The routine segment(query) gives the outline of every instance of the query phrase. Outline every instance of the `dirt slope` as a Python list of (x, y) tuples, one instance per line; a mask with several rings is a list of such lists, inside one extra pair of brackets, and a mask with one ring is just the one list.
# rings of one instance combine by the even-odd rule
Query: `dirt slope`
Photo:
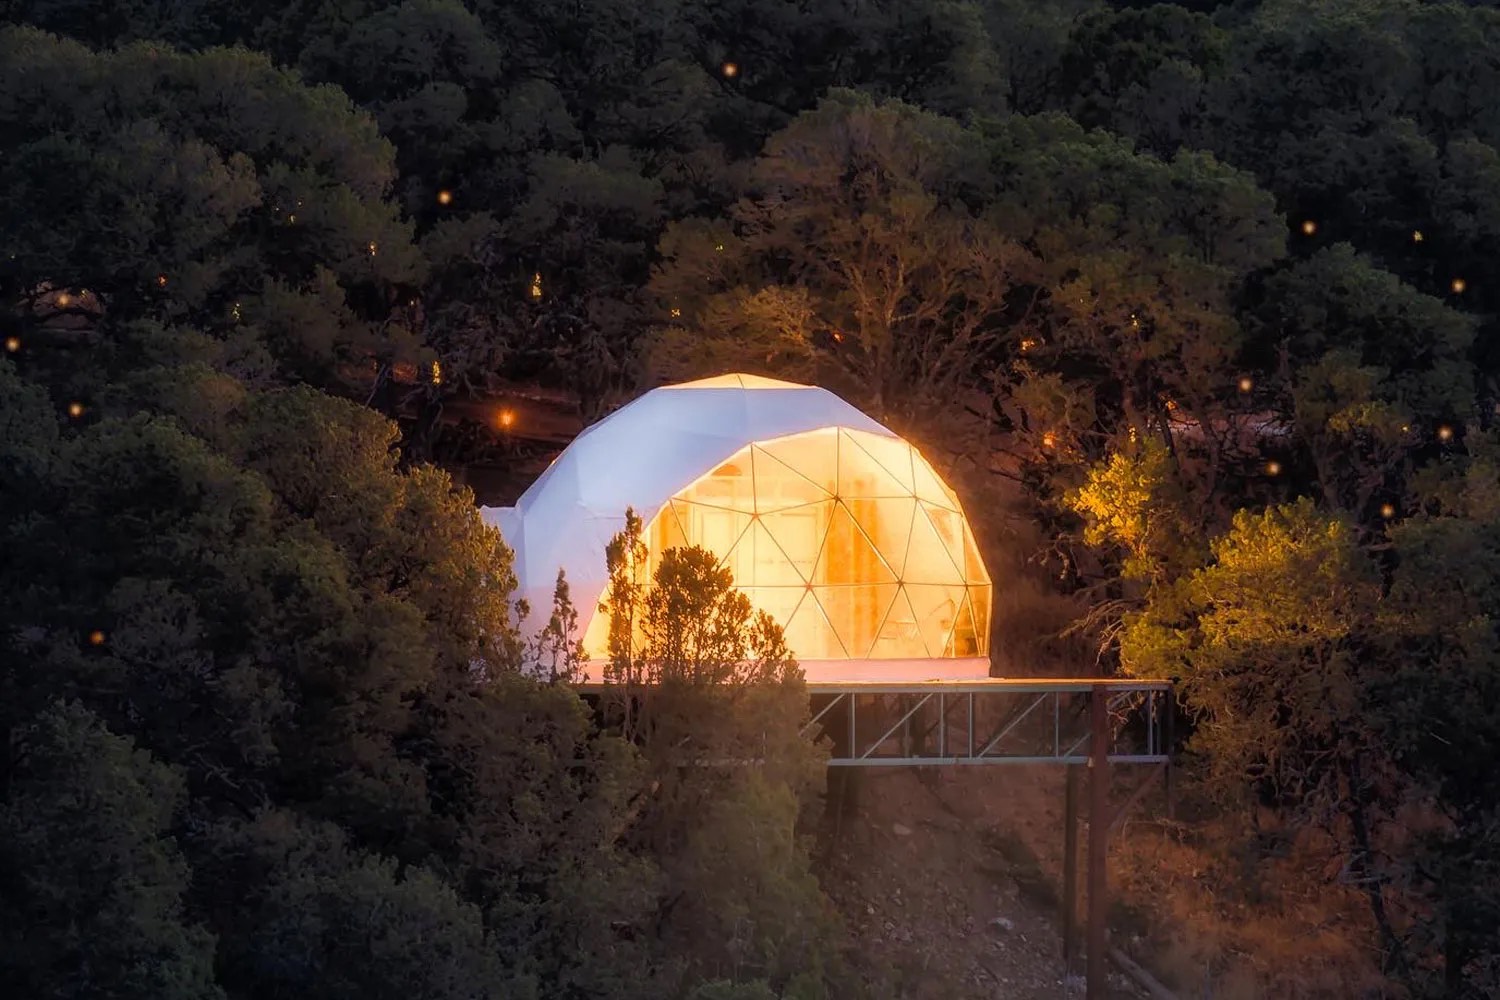
[[(1061, 857), (1061, 778), (1056, 769), (998, 766), (957, 769), (857, 769), (847, 790), (832, 781), (822, 860), (824, 885), (845, 916), (872, 977), (883, 973), (897, 997), (915, 1000), (1047, 1000), (1083, 996), (1083, 981), (1063, 979), (1056, 879), (1056, 858), (1038, 859), (1036, 847), (1055, 840)], [(1114, 977), (1111, 997), (1142, 997), (1124, 978)]]

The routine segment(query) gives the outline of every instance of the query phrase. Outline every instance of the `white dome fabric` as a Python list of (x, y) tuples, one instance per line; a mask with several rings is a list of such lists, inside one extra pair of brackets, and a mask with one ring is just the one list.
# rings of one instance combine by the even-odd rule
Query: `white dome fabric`
[(653, 390), (581, 433), (511, 508), (484, 508), (484, 519), (498, 527), (515, 553), (520, 592), (533, 609), (522, 630), (530, 635), (546, 621), (559, 568), (567, 575), (588, 655), (602, 658), (606, 619), (595, 611), (606, 586), (605, 547), (624, 526), (624, 511), (632, 507), (645, 523), (648, 547), (703, 544), (733, 568), (737, 586), (780, 622), (810, 681), (964, 679), (988, 676), (989, 581), (956, 498), (914, 449), (892, 432), (827, 390), (750, 375), (733, 374)]

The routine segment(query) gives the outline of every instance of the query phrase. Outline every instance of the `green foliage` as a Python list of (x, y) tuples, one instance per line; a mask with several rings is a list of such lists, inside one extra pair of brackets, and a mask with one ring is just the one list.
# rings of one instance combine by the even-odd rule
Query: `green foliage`
[(693, 971), (713, 975), (758, 976), (781, 985), (801, 975), (814, 984), (830, 973), (835, 921), (809, 867), (808, 846), (796, 828), (822, 791), (823, 755), (801, 735), (808, 704), (801, 672), (786, 647), (779, 627), (733, 588), (732, 574), (710, 553), (697, 548), (667, 550), (647, 581), (641, 520), (632, 513), (610, 547), (611, 582), (604, 607), (611, 620), (611, 697), (620, 729), (640, 748), (652, 784), (628, 837), (636, 849), (658, 860), (670, 888), (661, 900), (659, 920), (666, 946), (693, 958)]
[(1092, 545), (1115, 545), (1126, 552), (1120, 571), (1125, 578), (1159, 584), (1196, 565), (1201, 559), (1193, 544), (1194, 538), (1186, 526), (1190, 523), (1166, 446), (1154, 438), (1145, 440), (1134, 455), (1118, 453), (1088, 470), (1086, 482), (1068, 496), (1068, 504), (1087, 521), (1083, 540)]
[(836, 92), (770, 139), (753, 170), (747, 191), (727, 222), (692, 221), (669, 228), (662, 242), (664, 261), (651, 286), (666, 320), (652, 347), (655, 370), (668, 378), (727, 367), (821, 376), (881, 417), (907, 426), (942, 413), (941, 403), (982, 380), (983, 357), (1001, 341), (1007, 295), (1028, 263), (1026, 253), (975, 217), (958, 197), (981, 158), (975, 136), (949, 121), (896, 101), (878, 102), (859, 94)]
[(59, 703), (42, 712), (29, 724), (9, 729), (5, 759), (0, 760), (0, 976), (18, 994), (176, 1000), (217, 1000), (225, 995), (214, 981), (214, 937), (183, 912), (190, 871), (171, 833), (185, 800), (182, 777), (127, 740), (106, 730), (95, 716), (76, 703)]
[(1250, 776), (1315, 814), (1339, 801), (1337, 762), (1363, 752), (1372, 736), (1360, 720), (1361, 640), (1372, 622), (1380, 587), (1349, 526), (1303, 501), (1259, 514), (1238, 513), (1229, 532), (1213, 543), (1213, 561), (1188, 579), (1157, 607), (1128, 621), (1122, 641), (1122, 660), (1127, 669), (1142, 676), (1179, 677), (1184, 699), (1213, 721), (1196, 733), (1199, 748), (1222, 774)]
[(114, 328), (144, 318), (202, 328), (257, 366), (336, 385), (342, 365), (413, 346), (386, 306), (391, 293), (420, 279), (423, 265), (411, 241), (411, 228), (383, 198), (394, 178), (391, 147), (368, 118), (335, 89), (308, 87), (261, 56), (242, 50), (215, 50), (188, 56), (149, 42), (101, 55), (28, 28), (0, 28), (0, 120), (5, 138), (0, 167), (0, 226), (7, 232), (8, 259), (0, 263), (0, 305), (29, 345), (48, 345), (58, 380), (76, 392), (98, 391), (75, 361), (86, 349), (108, 351)]

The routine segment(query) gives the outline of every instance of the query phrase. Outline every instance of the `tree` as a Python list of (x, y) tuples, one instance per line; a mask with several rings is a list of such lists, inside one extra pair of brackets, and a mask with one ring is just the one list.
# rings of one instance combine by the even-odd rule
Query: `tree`
[(1382, 499), (1400, 495), (1400, 483), (1417, 449), (1439, 446), (1473, 413), (1474, 377), (1468, 354), (1475, 334), (1471, 319), (1379, 270), (1345, 244), (1328, 249), (1267, 279), (1261, 304), (1247, 320), (1263, 354), (1277, 357), (1273, 387), (1283, 396), (1278, 409), (1291, 417), (1327, 503), (1369, 518)]
[(1500, 468), (1495, 434), (1473, 435), (1467, 442), (1468, 456), (1431, 471), (1417, 489), (1419, 513), (1389, 530), (1396, 561), (1385, 612), (1383, 653), (1393, 668), (1367, 687), (1366, 706), (1399, 769), (1418, 789), (1429, 818), (1400, 862), (1416, 900), (1410, 905), (1412, 950), (1432, 955), (1432, 977), (1417, 976), (1417, 984), (1428, 996), (1479, 997), (1500, 985), (1500, 960), (1492, 930), (1500, 916), (1500, 811), (1490, 782), (1475, 774), (1472, 764), (1500, 748), (1495, 706), (1500, 703), (1500, 667), (1495, 652), (1500, 631), (1500, 500), (1495, 485)]
[(1189, 11), (1176, 4), (1163, 3), (1150, 6), (1092, 10), (1078, 19), (1059, 62), (1059, 90), (1072, 117), (1086, 127), (1103, 127), (1128, 136), (1166, 157), (1184, 146), (1199, 147), (1198, 134), (1205, 111), (1205, 81), (1221, 75), (1228, 45), (1227, 35), (1206, 14)]
[(154, 998), (169, 1000), (218, 1000), (224, 996), (214, 976), (214, 937), (183, 912), (190, 871), (172, 835), (185, 800), (183, 778), (126, 739), (112, 733), (78, 703), (57, 703), (24, 725), (8, 727), (6, 757), (0, 764), (0, 973), (11, 989), (28, 996)]
[(1178, 679), (1180, 693), (1198, 719), (1192, 743), (1207, 769), (1210, 788), (1232, 797), (1247, 784), (1299, 824), (1327, 830), (1343, 853), (1346, 867), (1363, 888), (1382, 941), (1386, 971), (1405, 972), (1405, 951), (1390, 914), (1383, 881), (1387, 873), (1377, 849), (1377, 828), (1391, 808), (1388, 756), (1363, 698), (1368, 687), (1383, 682), (1388, 663), (1368, 651), (1375, 650), (1381, 586), (1378, 576), (1345, 519), (1324, 514), (1306, 499), (1257, 514), (1241, 510), (1227, 533), (1213, 542), (1211, 563), (1191, 575), (1157, 591), (1147, 610), (1127, 616), (1121, 640), (1121, 666), (1134, 675)]
[(629, 512), (624, 530), (609, 547), (611, 579), (602, 611), (610, 615), (610, 680), (617, 686), (615, 716), (627, 738), (640, 746), (651, 785), (625, 842), (661, 866), (665, 879), (657, 913), (659, 935), (668, 952), (687, 956), (690, 971), (708, 979), (726, 975), (761, 977), (778, 986), (800, 978), (812, 984), (835, 972), (832, 914), (809, 868), (808, 848), (796, 827), (821, 788), (822, 756), (801, 734), (807, 711), (802, 677), (775, 623), (733, 588), (732, 573), (699, 547), (665, 551), (648, 579), (639, 517)]
[(944, 412), (982, 381), (985, 356), (999, 343), (1010, 306), (1006, 297), (1029, 262), (1018, 246), (974, 216), (961, 200), (966, 171), (979, 163), (974, 137), (955, 123), (895, 101), (880, 103), (851, 92), (837, 92), (771, 139), (755, 167), (750, 189), (725, 224), (704, 220), (669, 227), (661, 246), (663, 263), (651, 286), (665, 320), (650, 354), (655, 374), (672, 377), (734, 367), (820, 376), (881, 418), (906, 427)]
[(97, 366), (78, 363), (84, 352), (107, 358), (116, 330), (146, 320), (205, 331), (224, 345), (236, 372), (253, 379), (307, 379), (327, 386), (370, 385), (367, 363), (417, 358), (408, 325), (394, 306), (422, 276), (410, 226), (385, 198), (394, 177), (391, 149), (371, 121), (334, 89), (307, 86), (260, 55), (225, 48), (189, 56), (151, 42), (100, 55), (29, 28), (0, 28), (0, 124), (5, 136), (0, 167), (0, 226), (8, 233), (6, 260), (0, 260), (0, 306), (28, 352), (49, 360), (53, 385), (85, 398), (102, 387)]
[[(265, 810), (248, 823), (224, 824), (210, 831), (200, 866), (205, 883), (201, 890), (226, 932), (220, 966), (231, 997), (289, 997), (313, 994), (350, 1000), (356, 997), (528, 997), (534, 995), (532, 982), (502, 976), (497, 952), (486, 934), (478, 908), (461, 900), (452, 887), (430, 871), (350, 849), (337, 826), (300, 820), (293, 813)], [(241, 888), (234, 901), (211, 899), (226, 884)]]
[[(1232, 509), (1226, 499), (1243, 486), (1245, 467), (1260, 464), (1252, 429), (1259, 415), (1244, 385), (1253, 370), (1234, 305), (1242, 287), (1284, 253), (1284, 236), (1271, 198), (1247, 175), (1201, 153), (1183, 152), (1166, 162), (1104, 132), (1088, 132), (1061, 115), (1008, 119), (984, 128), (992, 180), (985, 194), (989, 222), (1026, 246), (1037, 262), (1027, 293), (1031, 303), (1026, 325), (1009, 330), (992, 373), (990, 418), (1004, 434), (990, 447), (1006, 459), (995, 466), (1022, 479), (1054, 533), (1064, 537), (1076, 527), (1063, 499), (1082, 484), (1081, 468), (1136, 453), (1148, 438), (1161, 442), (1187, 537), (1221, 529)], [(1075, 574), (1082, 555), (1065, 551), (1060, 573)]]

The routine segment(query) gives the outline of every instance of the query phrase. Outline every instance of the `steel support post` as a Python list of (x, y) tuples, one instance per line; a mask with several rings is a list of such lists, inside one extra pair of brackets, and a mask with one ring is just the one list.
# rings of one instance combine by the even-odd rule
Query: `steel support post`
[(1176, 710), (1176, 699), (1175, 690), (1170, 689), (1160, 694), (1164, 701), (1163, 710), (1163, 745), (1160, 749), (1166, 760), (1164, 768), (1164, 788), (1166, 804), (1166, 814), (1169, 819), (1175, 820), (1175, 799), (1173, 785), (1173, 771), (1171, 759), (1175, 749), (1174, 742), (1175, 738), (1174, 725)]
[(1076, 959), (1076, 943), (1078, 832), (1079, 767), (1065, 764), (1065, 787), (1063, 873), (1063, 884), (1060, 920), (1062, 931), (1063, 965), (1065, 977), (1073, 975)]
[(1107, 839), (1110, 822), (1109, 797), (1109, 759), (1108, 694), (1104, 685), (1094, 685), (1091, 699), (1090, 752), (1089, 756), (1090, 792), (1087, 879), (1088, 912), (1086, 967), (1087, 971), (1086, 1000), (1105, 1000), (1107, 993), (1106, 968), (1107, 872)]

